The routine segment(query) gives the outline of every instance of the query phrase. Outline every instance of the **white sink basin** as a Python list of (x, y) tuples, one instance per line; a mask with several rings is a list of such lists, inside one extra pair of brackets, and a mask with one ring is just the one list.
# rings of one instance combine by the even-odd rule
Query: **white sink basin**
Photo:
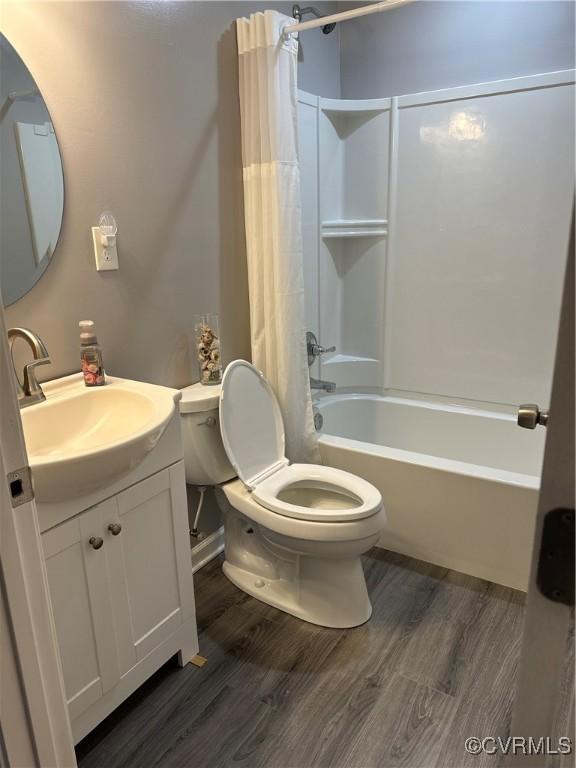
[(75, 374), (43, 385), (46, 400), (21, 411), (25, 440), (34, 480), (36, 499), (41, 502), (54, 502), (81, 496), (109, 484), (138, 465), (157, 444), (173, 414), (181, 393), (177, 390), (139, 382), (107, 377), (106, 387), (85, 388), (81, 375)]

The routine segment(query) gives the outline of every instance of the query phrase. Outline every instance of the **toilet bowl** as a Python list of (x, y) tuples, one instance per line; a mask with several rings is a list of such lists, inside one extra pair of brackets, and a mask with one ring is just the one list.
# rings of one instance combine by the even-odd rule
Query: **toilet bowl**
[(234, 480), (222, 486), (217, 495), (224, 516), (225, 536), (225, 551), (224, 574), (239, 588), (262, 601), (309, 622), (327, 627), (342, 628), (358, 626), (369, 619), (372, 611), (360, 557), (377, 542), (385, 522), (383, 509), (363, 519), (349, 522), (319, 522), (284, 516), (270, 510), (258, 503), (240, 480)]
[[(239, 588), (260, 600), (309, 622), (328, 627), (343, 628), (356, 626), (368, 620), (372, 611), (360, 557), (376, 543), (385, 524), (385, 515), (379, 491), (369, 483), (345, 471), (313, 464), (290, 464), (285, 455), (284, 427), (278, 403), (265, 377), (250, 363), (239, 359), (227, 366), (220, 391), (218, 419), (213, 415), (215, 394), (204, 395), (191, 387), (207, 405), (201, 418), (196, 395), (187, 399), (185, 390), (180, 410), (192, 407), (187, 402), (194, 401), (195, 427), (183, 428), (186, 460), (199, 454), (196, 446), (186, 448), (186, 443), (196, 436), (206, 450), (206, 432), (197, 434), (200, 428), (211, 424), (213, 440), (217, 444), (214, 428), (219, 420), (221, 444), (230, 463), (227, 467), (219, 453), (217, 462), (203, 461), (203, 479), (207, 465), (219, 467), (210, 480), (220, 486), (216, 496), (224, 515), (225, 547), (224, 574)], [(187, 479), (198, 475), (197, 471), (186, 466)]]

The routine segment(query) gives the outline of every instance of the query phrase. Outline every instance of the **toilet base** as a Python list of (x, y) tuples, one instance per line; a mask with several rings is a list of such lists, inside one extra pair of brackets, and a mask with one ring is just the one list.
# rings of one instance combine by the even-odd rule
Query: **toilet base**
[(330, 628), (346, 629), (361, 625), (370, 619), (372, 610), (360, 557), (376, 544), (385, 519), (382, 509), (373, 517), (351, 523), (334, 523), (320, 524), (286, 518), (259, 505), (239, 481), (233, 481), (217, 491), (216, 497), (224, 518), (225, 551), (224, 574), (237, 587), (260, 601), (313, 624)]
[(226, 557), (223, 567), (224, 574), (235, 586), (259, 600), (303, 620), (320, 626), (343, 629), (358, 626), (368, 621), (372, 613), (372, 608), (368, 594), (360, 557), (318, 557), (299, 554), (270, 542), (256, 529), (249, 537), (249, 546), (244, 548), (246, 535), (236, 524), (240, 519), (228, 519), (225, 524), (226, 546)]

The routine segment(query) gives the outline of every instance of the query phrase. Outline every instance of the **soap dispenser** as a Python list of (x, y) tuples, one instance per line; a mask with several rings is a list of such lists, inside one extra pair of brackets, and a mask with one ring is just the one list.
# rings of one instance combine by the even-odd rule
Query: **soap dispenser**
[(86, 320), (79, 323), (80, 330), (81, 358), (81, 368), (85, 385), (89, 387), (98, 386), (103, 386), (105, 383), (105, 373), (103, 364), (102, 351), (97, 339), (95, 332), (94, 321)]

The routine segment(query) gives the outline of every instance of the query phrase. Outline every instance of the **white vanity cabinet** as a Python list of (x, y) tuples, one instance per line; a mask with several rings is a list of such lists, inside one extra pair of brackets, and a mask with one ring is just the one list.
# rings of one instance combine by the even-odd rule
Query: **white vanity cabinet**
[(113, 630), (110, 588), (103, 563), (104, 551), (92, 549), (88, 543), (90, 537), (100, 533), (102, 526), (101, 509), (106, 503), (85, 512), (43, 534), (42, 539), (52, 605), (56, 627), (70, 716), (73, 720), (107, 692), (118, 681), (118, 668)]
[(75, 741), (80, 740), (167, 659), (178, 651), (183, 665), (198, 651), (189, 540), (184, 467), (180, 461), (132, 485), (43, 533), (42, 540), (67, 698)]

